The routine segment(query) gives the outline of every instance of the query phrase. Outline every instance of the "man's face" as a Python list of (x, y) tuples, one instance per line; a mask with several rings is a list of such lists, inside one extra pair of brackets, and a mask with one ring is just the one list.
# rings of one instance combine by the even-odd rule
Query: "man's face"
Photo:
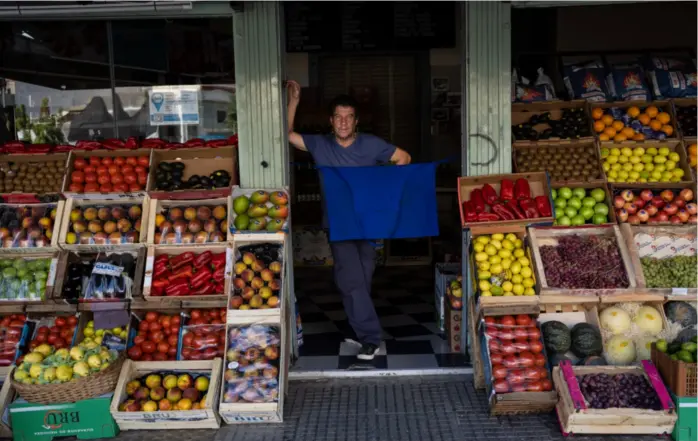
[(358, 120), (356, 119), (354, 107), (337, 106), (334, 111), (334, 115), (329, 119), (335, 135), (338, 139), (343, 140), (350, 138), (354, 135)]

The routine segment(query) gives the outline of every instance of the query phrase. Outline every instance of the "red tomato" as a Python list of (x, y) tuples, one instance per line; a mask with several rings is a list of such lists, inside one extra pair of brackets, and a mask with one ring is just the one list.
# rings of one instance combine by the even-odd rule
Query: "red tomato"
[(522, 369), (513, 369), (515, 370), (510, 370), (507, 377), (508, 382), (512, 384), (520, 384), (524, 382), (525, 381), (524, 372)]
[(134, 337), (134, 345), (140, 346), (145, 340), (145, 336), (141, 335), (136, 335), (138, 336)]
[(89, 158), (89, 164), (93, 166), (99, 166), (101, 163), (101, 158), (99, 157), (94, 156)]
[(125, 158), (123, 157), (115, 157), (113, 163), (117, 166), (123, 166), (126, 162)]
[(171, 321), (172, 326), (176, 326), (179, 327), (181, 320), (180, 316), (176, 315), (174, 316), (172, 316)]
[(201, 360), (202, 358), (202, 352), (200, 351), (192, 351), (189, 359), (192, 360)]
[(530, 383), (527, 385), (527, 391), (535, 392), (539, 392), (543, 390), (543, 387), (541, 382), (539, 381), (535, 381)]
[(145, 316), (145, 320), (148, 322), (154, 322), (158, 320), (158, 313), (156, 312), (154, 312), (150, 311), (152, 312), (147, 312)]
[(56, 348), (54, 349), (59, 349), (67, 347), (68, 345), (65, 340), (61, 338), (57, 338), (54, 343), (53, 346)]
[(134, 166), (129, 164), (126, 164), (120, 168), (120, 173), (123, 174), (134, 172)]
[(139, 165), (135, 167), (134, 166), (134, 170), (136, 174), (146, 174), (146, 168), (140, 165)]
[(548, 378), (548, 372), (546, 368), (544, 367), (537, 367), (536, 369), (539, 371), (541, 380), (542, 379), (544, 379)]
[(138, 345), (134, 345), (127, 351), (128, 353), (129, 358), (133, 360), (139, 360), (142, 356), (143, 354), (141, 349)]
[(141, 185), (137, 184), (132, 184), (128, 186), (128, 190), (131, 192), (138, 192), (143, 190), (143, 188)]
[(97, 182), (101, 185), (110, 184), (111, 182), (110, 176), (105, 174), (104, 174), (97, 176)]
[(500, 351), (501, 349), (498, 340), (494, 339), (490, 339), (489, 343), (488, 341), (488, 346), (491, 353), (495, 353)]
[(519, 354), (518, 359), (519, 364), (524, 367), (528, 368), (534, 366), (535, 362), (535, 356), (532, 352), (524, 351)]
[(543, 351), (543, 346), (541, 342), (536, 340), (532, 340), (529, 344), (530, 350), (532, 352), (535, 354), (539, 353)]
[(529, 344), (525, 342), (517, 341), (516, 341), (511, 344), (515, 348), (516, 352), (521, 352), (528, 351), (529, 349)]
[(500, 325), (508, 327), (512, 327), (516, 325), (516, 322), (514, 317), (510, 315), (505, 315), (507, 316), (502, 316), (500, 320)]
[(179, 325), (171, 325), (170, 328), (170, 332), (173, 334), (178, 334), (179, 330)]
[(534, 354), (535, 358), (535, 366), (540, 367), (542, 367), (546, 365), (546, 360), (544, 354), (540, 353), (536, 353), (538, 354)]
[(158, 321), (160, 322), (163, 328), (169, 328), (170, 326), (171, 321), (171, 317), (169, 316), (161, 316)]
[(492, 370), (493, 377), (496, 379), (502, 379), (506, 378), (508, 373), (508, 369), (505, 367), (501, 365), (493, 365)]
[(138, 165), (138, 161), (137, 157), (131, 156), (130, 156), (126, 158), (126, 164), (133, 166)]
[(154, 342), (150, 341), (144, 341), (141, 345), (141, 347), (142, 351), (146, 354), (150, 354), (154, 353), (156, 349), (156, 345)]
[(101, 164), (104, 166), (108, 166), (113, 164), (113, 158), (109, 157), (104, 157), (103, 159), (102, 157)]
[(47, 335), (45, 334), (37, 334), (35, 341), (42, 343), (46, 342), (47, 339)]
[(71, 175), (71, 182), (73, 183), (77, 183), (81, 184), (85, 181), (85, 176), (84, 172), (80, 171), (73, 171)]
[(509, 384), (507, 381), (502, 379), (503, 380), (496, 380), (493, 385), (496, 393), (504, 393), (509, 392), (510, 389)]
[(190, 348), (186, 347), (185, 347), (183, 348), (182, 349), (182, 358), (186, 360), (189, 360), (191, 355), (192, 350)]
[(203, 352), (203, 359), (210, 360), (216, 357), (217, 353), (217, 348), (213, 347), (208, 347), (210, 348), (206, 348)]
[(512, 385), (512, 392), (525, 392), (526, 390), (526, 385), (523, 383), (519, 384), (516, 384)]
[(191, 317), (193, 320), (197, 320), (201, 318), (201, 311), (200, 311), (196, 309), (191, 311)]
[(78, 183), (71, 183), (69, 186), (69, 191), (74, 192), (83, 192), (83, 185)]
[(503, 342), (501, 346), (501, 351), (506, 354), (510, 355), (515, 354), (520, 351), (511, 343), (513, 342)]
[(115, 164), (108, 166), (108, 173), (109, 175), (113, 175), (119, 173), (120, 169), (120, 166), (119, 166)]
[(157, 352), (153, 354), (153, 361), (165, 361), (169, 358), (167, 358), (167, 353)]
[(124, 179), (122, 174), (121, 173), (111, 174), (111, 183), (113, 184), (117, 184), (124, 183)]
[(518, 327), (514, 329), (514, 335), (515, 339), (520, 340), (524, 339), (527, 340), (528, 338), (528, 333), (526, 329), (524, 328)]
[(540, 373), (538, 369), (539, 368), (532, 367), (534, 368), (529, 368), (524, 370), (524, 376), (525, 380), (530, 381), (536, 381), (541, 379)]
[(170, 346), (167, 342), (163, 341), (162, 341), (157, 344), (157, 351), (161, 353), (166, 354), (170, 348)]
[(95, 183), (98, 181), (98, 177), (96, 173), (86, 173), (84, 177), (85, 182), (88, 183)]
[(137, 176), (138, 184), (143, 186), (146, 185), (148, 177), (146, 173), (138, 173)]
[(98, 192), (100, 189), (99, 184), (95, 183), (89, 183), (85, 185), (84, 190), (86, 192)]
[(113, 187), (113, 191), (118, 192), (127, 192), (129, 191), (129, 187), (128, 185), (124, 183), (119, 183), (121, 184), (114, 184)]
[(104, 175), (108, 175), (108, 168), (105, 166), (100, 166), (96, 168), (96, 173), (100, 176)]
[(490, 324), (496, 324), (496, 320), (495, 318), (491, 316), (488, 316), (484, 318), (485, 323)]
[(82, 169), (85, 174), (91, 173), (95, 173), (96, 171), (96, 167), (92, 165), (88, 165)]
[(154, 331), (156, 332), (151, 332), (150, 336), (150, 340), (155, 343), (157, 343), (161, 342), (164, 338), (164, 333), (161, 331)]
[(518, 367), (518, 362), (517, 358), (512, 355), (508, 355), (510, 356), (505, 356), (502, 361), (503, 365), (508, 368), (510, 369)]
[(190, 332), (187, 332), (183, 337), (183, 346), (186, 347), (191, 347), (193, 342), (194, 334)]
[(73, 331), (70, 329), (63, 329), (60, 333), (60, 337), (65, 340), (67, 341), (72, 339), (72, 337)]
[(167, 353), (168, 356), (176, 356), (177, 352), (177, 347), (176, 345), (174, 346), (170, 346)]
[(522, 326), (528, 326), (531, 324), (531, 320), (530, 316), (524, 314), (520, 314), (515, 317), (516, 323), (517, 325)]
[(496, 326), (492, 325), (486, 325), (486, 329), (485, 332), (488, 337), (495, 338), (498, 336), (498, 331)]
[(541, 333), (539, 329), (535, 327), (528, 327), (527, 329), (528, 337), (532, 340), (540, 340), (541, 336)]
[(138, 180), (136, 173), (132, 172), (124, 172), (124, 181), (125, 183), (130, 185), (132, 184), (136, 184)]
[(514, 333), (511, 329), (505, 328), (500, 328), (500, 329), (498, 333), (498, 337), (503, 340), (507, 340), (509, 341), (514, 340)]
[(541, 381), (542, 390), (544, 391), (548, 391), (552, 390), (552, 383), (550, 380), (546, 379), (545, 379)]
[(55, 325), (50, 327), (50, 332), (56, 334), (60, 334), (61, 329), (57, 326)]
[(148, 167), (149, 165), (149, 158), (146, 156), (139, 156), (137, 159), (138, 166), (139, 165), (144, 167)]
[(153, 355), (150, 353), (144, 353), (142, 356), (141, 361), (153, 361)]
[(79, 157), (75, 159), (73, 163), (75, 169), (84, 169), (87, 163), (84, 158), (81, 158)]
[(149, 331), (151, 331), (152, 332), (161, 330), (161, 325), (158, 321), (154, 320), (156, 321), (149, 321)]
[(167, 339), (167, 343), (171, 346), (176, 346), (178, 341), (178, 336), (176, 335), (170, 335)]
[(67, 319), (67, 321), (68, 325), (73, 326), (77, 325), (78, 320), (77, 317), (73, 316), (69, 316)]

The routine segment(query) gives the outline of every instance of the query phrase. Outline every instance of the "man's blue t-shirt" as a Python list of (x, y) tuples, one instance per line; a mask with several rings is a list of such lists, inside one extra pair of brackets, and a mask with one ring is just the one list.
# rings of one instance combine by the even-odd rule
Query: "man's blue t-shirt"
[[(374, 166), (380, 163), (388, 163), (395, 152), (396, 147), (373, 135), (365, 134), (357, 134), (353, 143), (347, 147), (340, 146), (333, 135), (302, 135), (305, 146), (318, 166), (340, 167), (355, 166)], [(324, 203), (325, 196), (323, 187), (323, 227), (328, 228), (327, 212)]]

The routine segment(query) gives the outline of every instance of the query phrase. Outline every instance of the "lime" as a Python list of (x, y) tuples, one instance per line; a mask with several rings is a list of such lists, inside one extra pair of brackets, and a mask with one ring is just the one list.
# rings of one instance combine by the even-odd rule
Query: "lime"
[(683, 351), (684, 350), (693, 353), (695, 353), (697, 349), (697, 347), (696, 343), (692, 342), (685, 342), (687, 343), (683, 343), (681, 347)]
[(668, 348), (668, 344), (666, 340), (665, 339), (661, 339), (656, 341), (656, 346), (659, 351), (666, 353)]
[(678, 360), (688, 363), (693, 363), (694, 361), (693, 355), (691, 352), (682, 349), (682, 350), (676, 353), (675, 355), (677, 356)]
[(493, 256), (497, 254), (497, 248), (490, 244), (488, 244), (485, 248), (485, 253), (490, 256)]
[(518, 249), (514, 251), (513, 255), (517, 258), (524, 257), (525, 255), (525, 251), (522, 249)]

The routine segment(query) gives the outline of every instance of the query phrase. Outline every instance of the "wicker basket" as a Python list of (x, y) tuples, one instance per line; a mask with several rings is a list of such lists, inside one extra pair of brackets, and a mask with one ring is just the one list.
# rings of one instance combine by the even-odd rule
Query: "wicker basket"
[(123, 353), (106, 369), (86, 377), (76, 379), (65, 383), (40, 385), (19, 383), (13, 379), (14, 374), (14, 370), (8, 375), (11, 380), (11, 384), (21, 397), (31, 403), (46, 404), (52, 404), (71, 403), (100, 396), (114, 391), (118, 380), (125, 357)]

